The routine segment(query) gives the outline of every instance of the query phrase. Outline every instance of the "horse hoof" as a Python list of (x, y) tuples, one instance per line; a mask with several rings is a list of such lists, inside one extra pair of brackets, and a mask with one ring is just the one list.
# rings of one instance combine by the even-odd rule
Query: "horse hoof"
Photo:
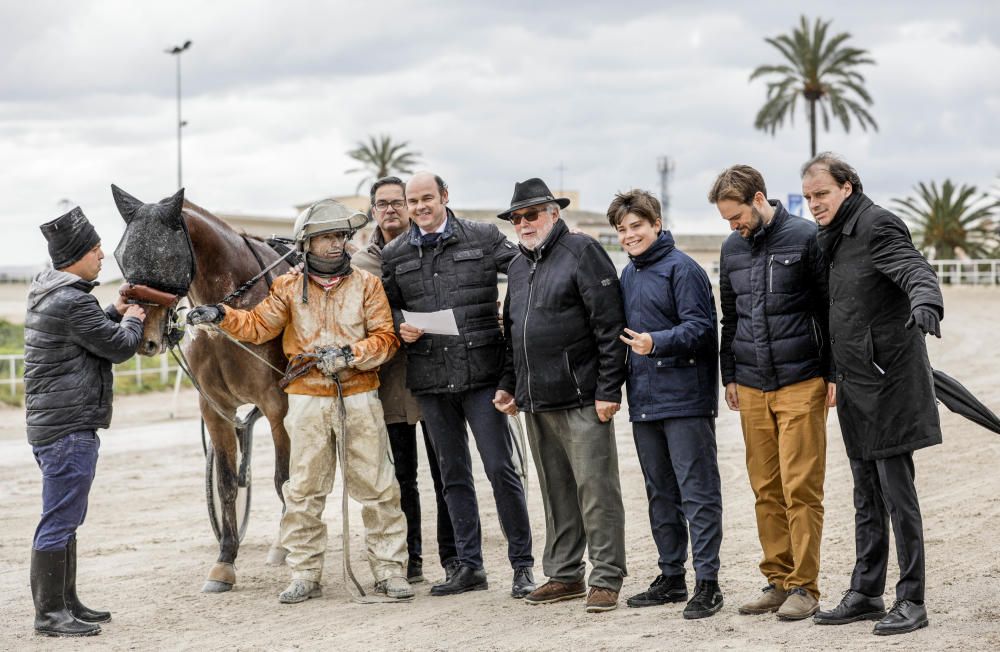
[(265, 564), (268, 566), (284, 566), (288, 551), (286, 549), (278, 545), (272, 545), (268, 552)]
[(235, 583), (236, 579), (235, 567), (232, 563), (216, 562), (213, 566), (203, 587), (202, 591), (209, 593), (218, 593), (230, 591)]

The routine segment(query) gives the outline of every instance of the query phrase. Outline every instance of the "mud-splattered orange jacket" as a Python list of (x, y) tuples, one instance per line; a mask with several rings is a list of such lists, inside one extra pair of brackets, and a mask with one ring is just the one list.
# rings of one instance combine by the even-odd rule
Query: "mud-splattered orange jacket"
[[(282, 343), (285, 355), (289, 359), (300, 353), (315, 351), (319, 347), (340, 347), (350, 345), (354, 356), (352, 367), (339, 373), (345, 397), (379, 388), (378, 368), (393, 356), (399, 347), (388, 302), (380, 278), (356, 267), (339, 284), (328, 290), (309, 280), (308, 303), (302, 303), (302, 275), (285, 274), (275, 279), (268, 296), (251, 310), (227, 309), (220, 327), (237, 339), (258, 344), (271, 340), (283, 332)], [(334, 381), (314, 368), (285, 387), (286, 393), (332, 397), (337, 391)]]

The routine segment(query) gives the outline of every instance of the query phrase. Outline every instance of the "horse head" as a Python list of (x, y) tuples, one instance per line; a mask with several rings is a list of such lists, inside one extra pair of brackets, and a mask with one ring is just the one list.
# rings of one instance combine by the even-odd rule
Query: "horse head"
[(176, 314), (174, 309), (178, 298), (186, 296), (195, 273), (195, 260), (192, 244), (182, 212), (184, 201), (184, 189), (158, 202), (150, 204), (144, 203), (113, 184), (112, 191), (118, 209), (127, 227), (114, 253), (126, 281), (133, 287), (152, 289), (127, 297), (132, 301), (143, 304), (146, 310), (143, 340), (138, 353), (149, 356), (160, 354), (177, 334), (174, 325)]

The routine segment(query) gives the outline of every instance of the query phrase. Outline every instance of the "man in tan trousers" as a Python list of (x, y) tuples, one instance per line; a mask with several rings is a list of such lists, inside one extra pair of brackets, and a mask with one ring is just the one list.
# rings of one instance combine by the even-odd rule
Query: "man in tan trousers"
[[(282, 335), (283, 348), (291, 363), (284, 379), (290, 402), (285, 422), (291, 440), (290, 477), (283, 487), (285, 510), (281, 524), (281, 545), (289, 551), (285, 562), (292, 568), (292, 583), (278, 596), (281, 603), (297, 603), (320, 595), (326, 537), (323, 509), (334, 482), (338, 445), (343, 446), (348, 495), (361, 503), (369, 563), (376, 582), (375, 593), (398, 599), (413, 598), (413, 591), (403, 574), (406, 557), (406, 522), (400, 508), (400, 493), (388, 452), (388, 438), (378, 393), (378, 368), (399, 349), (386, 296), (378, 277), (352, 266), (344, 245), (368, 217), (331, 200), (323, 200), (305, 210), (296, 223), (295, 236), (306, 257), (303, 272), (285, 274), (274, 281), (269, 295), (249, 312), (219, 305), (194, 307), (187, 316), (190, 324), (216, 323), (229, 334), (243, 341), (261, 343)], [(342, 428), (338, 380), (347, 419)]]
[(760, 597), (740, 606), (740, 614), (776, 613), (780, 620), (802, 620), (818, 611), (818, 577), (823, 517), (823, 488), (826, 454), (826, 417), (835, 395), (835, 385), (829, 381), (828, 291), (826, 261), (817, 243), (815, 223), (789, 214), (778, 200), (768, 200), (762, 175), (750, 166), (738, 165), (721, 172), (708, 196), (734, 232), (723, 244), (720, 262), (720, 293), (722, 313), (720, 352), (722, 377), (728, 408), (739, 411), (746, 445), (747, 472), (755, 495), (758, 532), (764, 555), (759, 568), (769, 582)]

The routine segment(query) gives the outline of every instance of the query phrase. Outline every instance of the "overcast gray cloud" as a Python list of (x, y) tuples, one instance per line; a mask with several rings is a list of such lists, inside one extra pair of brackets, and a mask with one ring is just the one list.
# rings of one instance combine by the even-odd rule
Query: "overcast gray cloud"
[[(507, 203), (514, 181), (538, 174), (557, 187), (560, 163), (565, 164), (565, 186), (580, 191), (583, 208), (603, 211), (615, 191), (635, 186), (656, 189), (655, 158), (667, 154), (676, 161), (672, 217), (678, 232), (721, 232), (726, 228), (704, 197), (717, 171), (734, 162), (752, 163), (765, 173), (773, 197), (798, 189), (797, 169), (809, 152), (805, 115), (774, 137), (752, 130), (753, 117), (765, 94), (764, 84), (746, 82), (753, 67), (778, 59), (762, 38), (789, 31), (801, 10), (786, 2), (741, 3), (584, 2), (428, 3), (244, 2), (60, 2), (6, 3), (0, 11), (5, 34), (0, 46), (0, 190), (4, 199), (0, 223), (13, 244), (7, 261), (27, 264), (45, 258), (37, 224), (58, 215), (62, 198), (81, 204), (110, 244), (122, 231), (108, 188), (112, 181), (150, 202), (171, 193), (176, 182), (174, 60), (162, 50), (190, 38), (195, 44), (184, 55), (184, 179), (189, 198), (211, 209), (291, 214), (291, 205), (330, 194), (351, 194), (359, 178), (343, 174), (353, 164), (345, 153), (357, 140), (382, 132), (411, 142), (425, 163), (449, 180), (455, 207), (500, 207)], [(846, 2), (816, 6), (838, 31), (852, 32), (852, 44), (869, 49), (878, 65), (866, 70), (879, 132), (819, 133), (820, 147), (841, 152), (856, 165), (876, 202), (907, 194), (917, 181), (948, 178), (989, 188), (1000, 171), (1000, 11), (987, 2)]]

